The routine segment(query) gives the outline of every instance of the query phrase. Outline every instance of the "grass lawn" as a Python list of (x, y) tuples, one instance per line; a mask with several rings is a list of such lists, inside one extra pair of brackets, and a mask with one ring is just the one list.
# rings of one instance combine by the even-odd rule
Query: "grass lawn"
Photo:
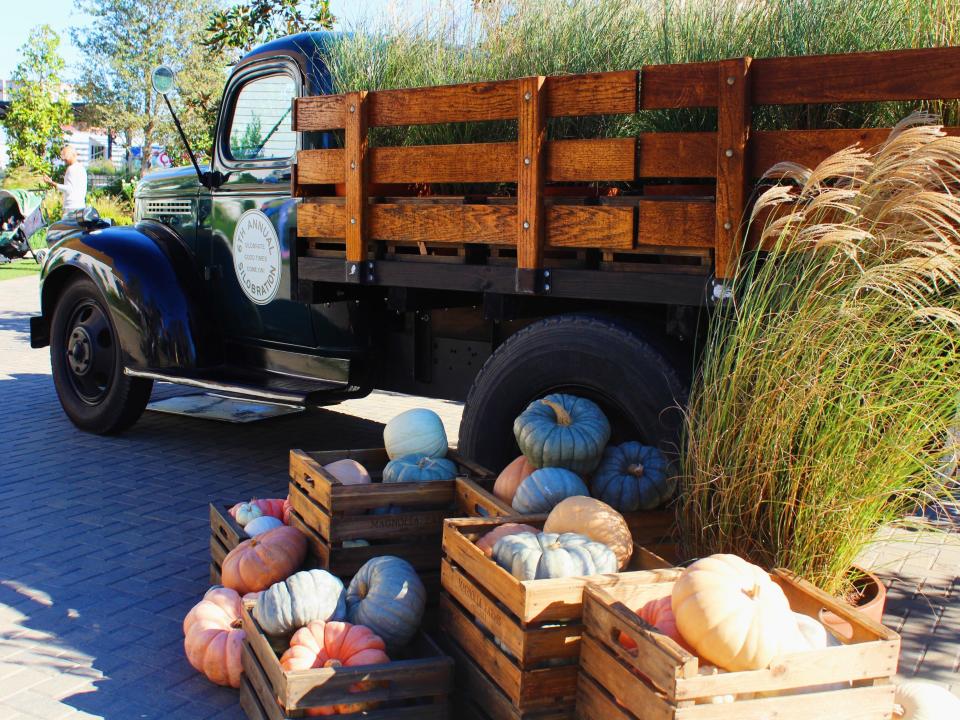
[(39, 274), (41, 266), (31, 257), (15, 260), (10, 263), (0, 264), (0, 281), (6, 280), (29, 275)]

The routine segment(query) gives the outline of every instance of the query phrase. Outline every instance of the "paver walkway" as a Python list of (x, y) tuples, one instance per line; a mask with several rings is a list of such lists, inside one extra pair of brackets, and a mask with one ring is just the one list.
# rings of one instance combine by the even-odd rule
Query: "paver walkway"
[[(454, 440), (461, 410), (457, 404), (380, 394), (323, 411), (237, 426), (149, 413), (125, 436), (105, 439), (77, 432), (60, 411), (50, 379), (47, 352), (29, 350), (27, 319), (38, 303), (35, 277), (0, 282), (0, 436), (5, 440), (0, 469), (0, 507), (4, 510), (0, 545), (0, 719), (133, 718), (242, 718), (235, 692), (210, 685), (190, 668), (182, 653), (181, 618), (208, 587), (208, 502), (284, 494), (286, 485), (286, 458), (289, 447), (328, 449), (378, 444), (383, 422), (407, 407), (424, 404), (440, 412)], [(886, 622), (904, 633), (903, 672), (941, 681), (957, 691), (960, 642), (960, 539), (943, 535), (924, 545), (919, 535), (899, 533), (866, 558), (893, 582)]]

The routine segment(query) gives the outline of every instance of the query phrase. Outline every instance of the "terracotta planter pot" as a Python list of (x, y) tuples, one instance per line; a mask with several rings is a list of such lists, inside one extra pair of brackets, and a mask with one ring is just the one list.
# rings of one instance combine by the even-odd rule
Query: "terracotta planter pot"
[[(868, 617), (878, 623), (882, 623), (882, 619), (887, 595), (886, 587), (877, 576), (859, 567), (855, 567), (856, 572), (863, 574), (863, 579), (855, 583), (856, 587), (861, 591), (862, 595), (855, 608)], [(824, 609), (820, 613), (820, 621), (834, 632), (839, 637), (850, 639), (852, 635), (852, 628), (850, 624), (831, 612)]]

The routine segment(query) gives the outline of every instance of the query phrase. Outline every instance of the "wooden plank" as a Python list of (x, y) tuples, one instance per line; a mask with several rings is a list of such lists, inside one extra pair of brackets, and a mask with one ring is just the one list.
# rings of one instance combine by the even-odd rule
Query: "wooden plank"
[(597, 680), (600, 685), (617, 700), (620, 705), (638, 717), (667, 720), (673, 716), (672, 710), (655, 690), (642, 681), (614, 656), (607, 651), (606, 647), (588, 634), (582, 639), (580, 661), (581, 673)]
[(576, 706), (578, 720), (636, 720), (619, 705), (585, 673), (581, 672), (578, 678), (578, 688)]
[(628, 207), (578, 206), (555, 205), (548, 208), (546, 214), (546, 234), (547, 244), (552, 247), (594, 248), (618, 250), (627, 250), (632, 248), (634, 243), (634, 210)]
[(292, 129), (299, 132), (338, 129), (345, 127), (345, 103), (343, 95), (318, 95), (316, 96), (302, 97), (294, 99), (294, 115), (292, 125)]
[(716, 176), (716, 134), (712, 132), (658, 132), (640, 134), (637, 138), (637, 177), (650, 178), (711, 178)]
[(256, 694), (247, 676), (242, 673), (239, 694), (240, 706), (246, 716), (247, 720), (271, 720)]
[[(267, 720), (282, 720), (288, 716), (278, 704), (269, 679), (261, 662), (248, 643), (244, 641), (241, 651), (241, 661), (243, 670), (241, 681), (247, 684), (252, 697), (248, 698), (248, 705), (252, 713), (248, 712), (248, 720), (256, 720), (260, 718)], [(243, 707), (246, 712), (248, 707)]]
[(637, 250), (644, 246), (656, 246), (702, 248), (713, 248), (716, 218), (715, 203), (708, 201), (681, 201), (666, 199), (641, 199), (639, 203), (637, 230)]
[(298, 151), (296, 169), (297, 175), (296, 182), (297, 186), (320, 184), (333, 184), (346, 182), (344, 149), (309, 149)]
[(636, 138), (616, 138), (608, 139), (564, 140), (547, 142), (546, 180), (554, 182), (570, 182), (600, 180), (607, 181), (633, 181), (636, 177), (635, 161), (637, 142)]
[(695, 705), (676, 709), (674, 717), (678, 720), (769, 720), (773, 718), (780, 720), (809, 720), (813, 718), (842, 718), (846, 720), (889, 720), (893, 715), (894, 685), (862, 687), (836, 691), (748, 700), (729, 703)]
[(521, 270), (541, 268), (545, 229), (543, 199), (543, 189), (545, 177), (546, 101), (545, 79), (542, 75), (521, 79), (518, 84), (517, 103), (519, 110), (518, 128), (516, 241), (517, 247), (517, 267)]
[(815, 103), (845, 103), (904, 100), (931, 100), (960, 98), (960, 47), (948, 47), (796, 57), (765, 58), (754, 61), (752, 72), (753, 102), (760, 105)]
[(442, 205), (376, 204), (370, 207), (371, 238), (377, 240), (405, 242), (473, 243), (480, 244), (513, 244), (516, 240), (516, 208), (509, 206), (487, 205)]
[(367, 168), (368, 139), (367, 134), (367, 92), (355, 92), (345, 95), (346, 112), (345, 149), (344, 153), (346, 184), (345, 218), (346, 258), (347, 262), (360, 262), (366, 258), (368, 229), (366, 220), (368, 187)]
[(546, 78), (546, 112), (549, 117), (568, 116), (586, 116), (608, 114), (634, 114), (637, 110), (638, 95), (637, 90), (638, 72), (633, 70), (560, 76), (553, 76)]
[(713, 107), (717, 105), (717, 62), (694, 63), (643, 66), (640, 84), (640, 109), (680, 108), (699, 107)]
[(519, 81), (507, 80), (420, 88), (377, 91), (371, 94), (369, 121), (372, 126), (393, 126), (512, 119), (516, 117), (516, 89)]
[(741, 227), (748, 193), (747, 153), (751, 119), (750, 74), (750, 58), (720, 61), (718, 68), (717, 83), (718, 88), (717, 177), (715, 237), (715, 276), (721, 279), (729, 277), (734, 271), (743, 236)]
[(512, 182), (516, 180), (516, 143), (508, 142), (486, 143), (400, 147), (381, 147), (371, 150), (371, 182), (378, 183), (491, 183)]
[(478, 482), (472, 479), (457, 477), (455, 484), (455, 495), (458, 508), (463, 512), (472, 517), (493, 517), (514, 515), (516, 512), (512, 507), (495, 496)]
[[(266, 697), (285, 697), (287, 689), (286, 674), (280, 665), (279, 660), (271, 647), (264, 633), (251, 614), (251, 606), (244, 604), (241, 610), (241, 620), (245, 635), (245, 647), (249, 649), (265, 676), (264, 681), (271, 691)], [(255, 684), (255, 688), (259, 692), (259, 688)]]
[(229, 505), (220, 505), (216, 503), (209, 503), (209, 514), (211, 533), (228, 552), (243, 541), (250, 538), (243, 529), (229, 513)]

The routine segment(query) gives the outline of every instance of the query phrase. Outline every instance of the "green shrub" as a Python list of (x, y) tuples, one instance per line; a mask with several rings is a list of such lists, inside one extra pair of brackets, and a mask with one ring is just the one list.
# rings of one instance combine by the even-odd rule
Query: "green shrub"
[(2, 182), (2, 189), (26, 189), (33, 190), (48, 187), (43, 181), (40, 174), (24, 166), (13, 167), (8, 168)]
[(133, 208), (131, 203), (108, 194), (96, 194), (90, 193), (87, 198), (87, 203), (96, 208), (101, 218), (112, 220), (115, 225), (129, 225), (133, 224)]
[(61, 219), (63, 213), (62, 194), (58, 191), (54, 189), (46, 192), (43, 199), (42, 206), (45, 216), (49, 222), (54, 222)]
[(90, 162), (87, 166), (87, 171), (89, 174), (104, 175), (114, 175), (118, 173), (118, 170), (112, 161), (105, 159), (100, 159)]

